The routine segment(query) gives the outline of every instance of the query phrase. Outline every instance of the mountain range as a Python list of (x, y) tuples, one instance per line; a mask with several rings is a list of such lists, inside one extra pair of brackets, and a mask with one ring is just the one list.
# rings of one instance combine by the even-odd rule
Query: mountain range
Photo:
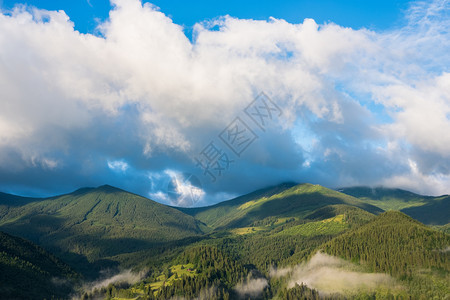
[[(450, 295), (446, 282), (449, 278), (448, 248), (450, 243), (448, 232), (450, 196), (433, 197), (420, 195), (399, 189), (355, 187), (332, 190), (318, 185), (285, 183), (257, 191), (207, 207), (189, 208), (171, 207), (108, 185), (95, 188), (84, 188), (68, 194), (47, 198), (30, 198), (0, 193), (0, 247), (2, 274), (6, 278), (0, 287), (1, 294), (33, 299), (72, 297), (76, 295), (88, 297), (149, 299), (182, 296), (194, 298), (207, 291), (210, 297), (219, 299), (244, 297), (269, 299), (301, 293), (306, 296), (355, 297), (351, 292), (332, 295), (323, 292), (313, 284), (305, 285), (301, 281), (292, 285), (287, 278), (281, 279), (270, 275), (273, 268), (290, 268), (313, 260), (318, 251), (353, 263), (366, 272), (378, 272), (387, 274), (398, 280), (398, 287), (358, 290), (359, 295), (377, 296), (388, 295), (403, 297), (416, 296), (428, 293), (437, 297)], [(118, 272), (131, 268), (135, 271), (146, 270), (145, 275), (136, 282), (114, 283), (92, 290), (86, 290), (85, 283), (98, 278), (107, 270)], [(266, 283), (260, 291), (249, 292), (244, 288), (254, 280)], [(24, 293), (23, 282), (34, 282), (32, 278), (38, 278), (28, 291)], [(224, 266), (231, 261), (236, 262), (231, 266)]]

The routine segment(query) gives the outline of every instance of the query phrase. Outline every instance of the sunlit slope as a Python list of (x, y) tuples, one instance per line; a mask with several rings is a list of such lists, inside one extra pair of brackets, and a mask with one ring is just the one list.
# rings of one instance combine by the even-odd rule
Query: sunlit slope
[(353, 197), (318, 185), (306, 184), (300, 184), (298, 185), (282, 185), (269, 189), (259, 191), (231, 200), (220, 203), (213, 206), (193, 209), (183, 209), (183, 211), (194, 216), (201, 221), (213, 228), (231, 228), (244, 227), (269, 217), (298, 217), (302, 218), (318, 208), (329, 205), (338, 204), (345, 204), (361, 208), (372, 213), (380, 213), (382, 210)]
[(16, 207), (19, 207), (33, 202), (37, 202), (45, 199), (39, 198), (31, 198), (18, 196), (0, 192), (0, 220), (12, 210)]
[(381, 214), (367, 224), (363, 225), (355, 230), (345, 233), (337, 237), (327, 244), (324, 248), (329, 254), (336, 255), (357, 261), (367, 262), (372, 267), (373, 271), (382, 271), (394, 274), (401, 274), (410, 273), (412, 267), (428, 267), (449, 268), (448, 254), (445, 250), (450, 244), (450, 236), (430, 228), (400, 212), (392, 211)]
[(22, 205), (1, 205), (6, 212), (0, 220), (0, 228), (5, 231), (31, 240), (55, 252), (67, 252), (85, 256), (90, 260), (141, 250), (163, 242), (176, 240), (198, 235), (201, 233), (194, 218), (177, 210), (137, 195), (109, 186), (104, 186), (94, 189), (82, 189), (70, 194), (32, 202)]
[(40, 299), (56, 297), (66, 297), (72, 291), (68, 280), (74, 280), (79, 277), (65, 264), (41, 248), (26, 240), (0, 232), (0, 298), (5, 299)]
[(368, 203), (378, 207), (384, 210), (399, 210), (412, 217), (428, 225), (444, 225), (450, 223), (450, 196), (446, 195), (437, 197), (419, 195), (405, 190), (380, 187), (375, 188), (365, 187), (354, 187), (350, 188), (343, 188), (338, 191), (361, 199)]
[(413, 193), (405, 190), (399, 189), (380, 187), (370, 188), (372, 187), (351, 187), (339, 189), (338, 191), (364, 200), (385, 210), (400, 210), (404, 208), (409, 207), (419, 206), (425, 204), (427, 199), (433, 197), (428, 197)]
[(334, 205), (330, 205), (319, 208), (307, 216), (306, 215), (305, 220), (322, 220), (326, 219), (333, 218), (339, 215), (343, 215), (346, 222), (352, 227), (359, 226), (368, 222), (373, 219), (375, 215), (369, 212), (358, 207), (342, 204), (338, 204)]
[(433, 197), (433, 199), (429, 199), (426, 204), (421, 206), (413, 207), (406, 208), (401, 210), (401, 211), (414, 218), (428, 225), (445, 225), (450, 223), (450, 196), (442, 196), (440, 197)]
[(450, 292), (448, 285), (449, 279), (450, 264), (449, 257), (450, 235), (432, 229), (398, 211), (388, 211), (378, 216), (368, 223), (358, 228), (339, 235), (321, 247), (327, 253), (344, 258), (363, 265), (373, 272), (386, 272), (398, 278), (409, 288), (409, 292), (416, 297), (426, 295), (430, 299), (443, 297)]

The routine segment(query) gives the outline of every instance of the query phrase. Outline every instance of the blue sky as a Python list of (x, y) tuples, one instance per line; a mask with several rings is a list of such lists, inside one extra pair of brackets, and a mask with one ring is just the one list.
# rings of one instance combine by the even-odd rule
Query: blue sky
[[(333, 0), (309, 1), (239, 1), (235, 0), (219, 2), (203, 1), (165, 1), (159, 0), (155, 1), (147, 1), (157, 6), (176, 23), (185, 26), (187, 34), (191, 33), (191, 28), (195, 23), (215, 18), (219, 16), (229, 15), (237, 18), (265, 20), (271, 17), (283, 19), (291, 23), (300, 23), (306, 18), (313, 18), (318, 23), (332, 22), (357, 29), (362, 27), (381, 30), (388, 29), (394, 26), (399, 26), (403, 21), (402, 14), (407, 9), (410, 1), (400, 0), (384, 0), (376, 1), (370, 0), (366, 1), (350, 0), (337, 1)], [(111, 5), (108, 0), (70, 1), (57, 1), (45, 0), (21, 1), (3, 0), (2, 7), (9, 10), (18, 4), (25, 4), (48, 10), (64, 10), (75, 25), (75, 29), (83, 33), (94, 32), (98, 22), (107, 19)]]
[[(450, 0), (419, 1), (229, 1), (215, 5), (202, 1), (159, 1), (142, 3), (138, 0), (88, 1), (29, 1), (25, 3), (3, 0), (0, 8), (0, 191), (33, 196), (46, 196), (69, 192), (81, 187), (110, 184), (170, 205), (206, 205), (261, 188), (287, 181), (316, 183), (332, 188), (359, 185), (400, 187), (424, 194), (450, 194), (450, 36)], [(180, 198), (172, 197), (177, 188)]]

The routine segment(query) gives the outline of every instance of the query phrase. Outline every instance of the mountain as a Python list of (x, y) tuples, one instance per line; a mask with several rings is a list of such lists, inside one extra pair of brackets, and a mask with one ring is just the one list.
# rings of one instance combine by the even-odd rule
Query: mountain
[(343, 257), (350, 260), (367, 263), (373, 271), (381, 271), (393, 274), (409, 274), (414, 271), (414, 268), (427, 268), (434, 267), (450, 270), (450, 266), (446, 260), (448, 256), (444, 250), (450, 243), (450, 236), (438, 231), (432, 229), (404, 214), (396, 211), (388, 211), (378, 216), (368, 223), (355, 230), (343, 234), (335, 238), (324, 246), (325, 251), (331, 254)]
[(450, 223), (450, 196), (447, 195), (435, 197), (431, 196), (425, 196), (399, 189), (379, 187), (374, 188), (366, 187), (352, 187), (339, 189), (338, 191), (358, 198), (370, 204), (378, 207), (384, 210), (399, 210), (412, 217), (428, 225), (445, 225)]
[(329, 205), (343, 204), (357, 207), (376, 214), (383, 212), (383, 210), (354, 197), (317, 185), (309, 184), (284, 184), (270, 188), (264, 189), (227, 201), (222, 202), (212, 206), (197, 208), (179, 208), (181, 211), (193, 216), (213, 229), (246, 227), (257, 221), (272, 217), (284, 218), (295, 217), (303, 218), (316, 209), (322, 207)]
[(155, 247), (167, 242), (179, 240), (200, 235), (202, 232), (194, 218), (175, 209), (134, 194), (109, 186), (102, 186), (98, 188), (85, 188), (69, 194), (45, 199), (20, 199), (16, 203), (14, 197), (2, 195), (0, 199), (0, 210), (2, 214), (0, 221), (0, 230), (28, 239), (57, 254), (76, 265), (85, 260), (92, 262), (106, 259), (114, 261), (121, 260), (117, 256)]
[(305, 220), (321, 220), (321, 221), (336, 217), (341, 215), (345, 217), (343, 218), (350, 227), (356, 227), (366, 223), (373, 219), (375, 217), (374, 214), (368, 212), (360, 208), (348, 205), (338, 204), (336, 205), (328, 205), (320, 208), (305, 217)]
[(428, 200), (424, 205), (412, 207), (405, 208), (400, 211), (428, 225), (445, 225), (450, 223), (450, 196), (442, 196), (440, 197), (434, 197)]
[[(265, 225), (266, 230), (256, 230), (250, 233), (238, 233), (212, 237), (186, 247), (184, 251), (172, 256), (165, 265), (152, 268), (149, 276), (134, 285), (109, 289), (99, 295), (130, 299), (167, 299), (181, 297), (196, 299), (204, 297), (208, 299), (282, 299), (446, 299), (449, 292), (448, 282), (450, 270), (448, 263), (450, 236), (430, 228), (400, 212), (389, 211), (376, 216), (356, 207), (340, 204), (320, 207), (301, 220), (288, 220), (280, 224), (276, 222)], [(307, 285), (309, 280), (319, 282), (331, 289), (344, 285), (340, 292), (323, 292)], [(316, 255), (323, 251), (334, 256)], [(355, 282), (360, 285), (354, 288), (348, 281)], [(297, 280), (298, 285), (293, 285), (292, 280)], [(305, 280), (301, 285), (297, 278)], [(236, 232), (232, 229), (226, 232)]]
[(388, 211), (378, 216), (371, 221), (354, 230), (343, 233), (321, 246), (325, 252), (367, 266), (370, 271), (387, 273), (404, 280), (409, 287), (409, 291), (415, 299), (427, 293), (441, 299), (447, 296), (450, 291), (448, 285), (450, 267), (449, 256), (450, 235), (434, 230), (398, 211)]
[(40, 247), (26, 240), (0, 232), (0, 294), (3, 299), (46, 299), (65, 297), (72, 291), (71, 287), (72, 281), (78, 278), (78, 275), (71, 270), (67, 265)]
[[(383, 208), (409, 210), (410, 214), (428, 211), (419, 218), (444, 219), (449, 196), (427, 197), (401, 190), (356, 188), (344, 189), (348, 194), (328, 189), (318, 185), (286, 183), (258, 191), (208, 207), (192, 208), (180, 208), (170, 207), (131, 193), (109, 186), (81, 189), (69, 194), (48, 198), (26, 198), (0, 193), (0, 227), (10, 244), (18, 239), (45, 256), (36, 260), (20, 247), (13, 246), (14, 251), (0, 249), (5, 269), (4, 276), (30, 282), (42, 269), (42, 288), (48, 290), (27, 293), (25, 286), (11, 283), (3, 290), (13, 295), (29, 296), (52, 293), (58, 298), (68, 294), (53, 288), (51, 284), (65, 281), (51, 278), (77, 278), (70, 270), (66, 273), (53, 266), (61, 264), (56, 258), (30, 242), (9, 236), (13, 234), (31, 240), (62, 259), (87, 278), (98, 275), (100, 270), (133, 268), (137, 270), (145, 269), (147, 274), (139, 283), (131, 284), (123, 281), (131, 275), (118, 275), (106, 280), (107, 284), (95, 290), (82, 290), (82, 285), (78, 285), (77, 294), (86, 298), (137, 299), (165, 299), (173, 297), (220, 299), (234, 298), (271, 299), (302, 296), (306, 299), (342, 299), (343, 295), (324, 294), (310, 286), (290, 284), (288, 272), (303, 267), (319, 250), (350, 261), (364, 279), (367, 273), (378, 272), (390, 274), (395, 281), (388, 289), (366, 290), (360, 298), (443, 298), (448, 293), (450, 236), (425, 225), (398, 211), (383, 212)], [(285, 274), (280, 277), (272, 276), (274, 268)], [(17, 270), (12, 268), (17, 261), (21, 267)], [(34, 269), (37, 273), (27, 273), (28, 268)]]
[(43, 199), (39, 198), (35, 198), (23, 197), (0, 192), (0, 219), (2, 218), (9, 213), (9, 211), (14, 209), (15, 207), (19, 207), (28, 204), (32, 202), (40, 201)]

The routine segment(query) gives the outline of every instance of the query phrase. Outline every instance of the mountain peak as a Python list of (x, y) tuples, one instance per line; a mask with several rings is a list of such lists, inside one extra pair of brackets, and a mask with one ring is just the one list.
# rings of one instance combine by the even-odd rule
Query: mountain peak
[[(69, 194), (74, 195), (79, 195), (86, 194), (92, 192), (99, 192), (108, 193), (123, 192), (127, 192), (119, 188), (106, 184), (93, 188), (95, 187), (88, 187), (80, 188)], [(54, 197), (58, 197), (60, 196), (56, 196)]]
[(393, 210), (392, 210), (381, 213), (382, 214), (378, 215), (376, 221), (379, 222), (385, 222), (400, 223), (405, 222), (423, 225), (423, 224), (402, 212)]
[(104, 185), (102, 185), (96, 188), (96, 190), (99, 190), (107, 192), (110, 192), (125, 191), (121, 189), (107, 184)]

